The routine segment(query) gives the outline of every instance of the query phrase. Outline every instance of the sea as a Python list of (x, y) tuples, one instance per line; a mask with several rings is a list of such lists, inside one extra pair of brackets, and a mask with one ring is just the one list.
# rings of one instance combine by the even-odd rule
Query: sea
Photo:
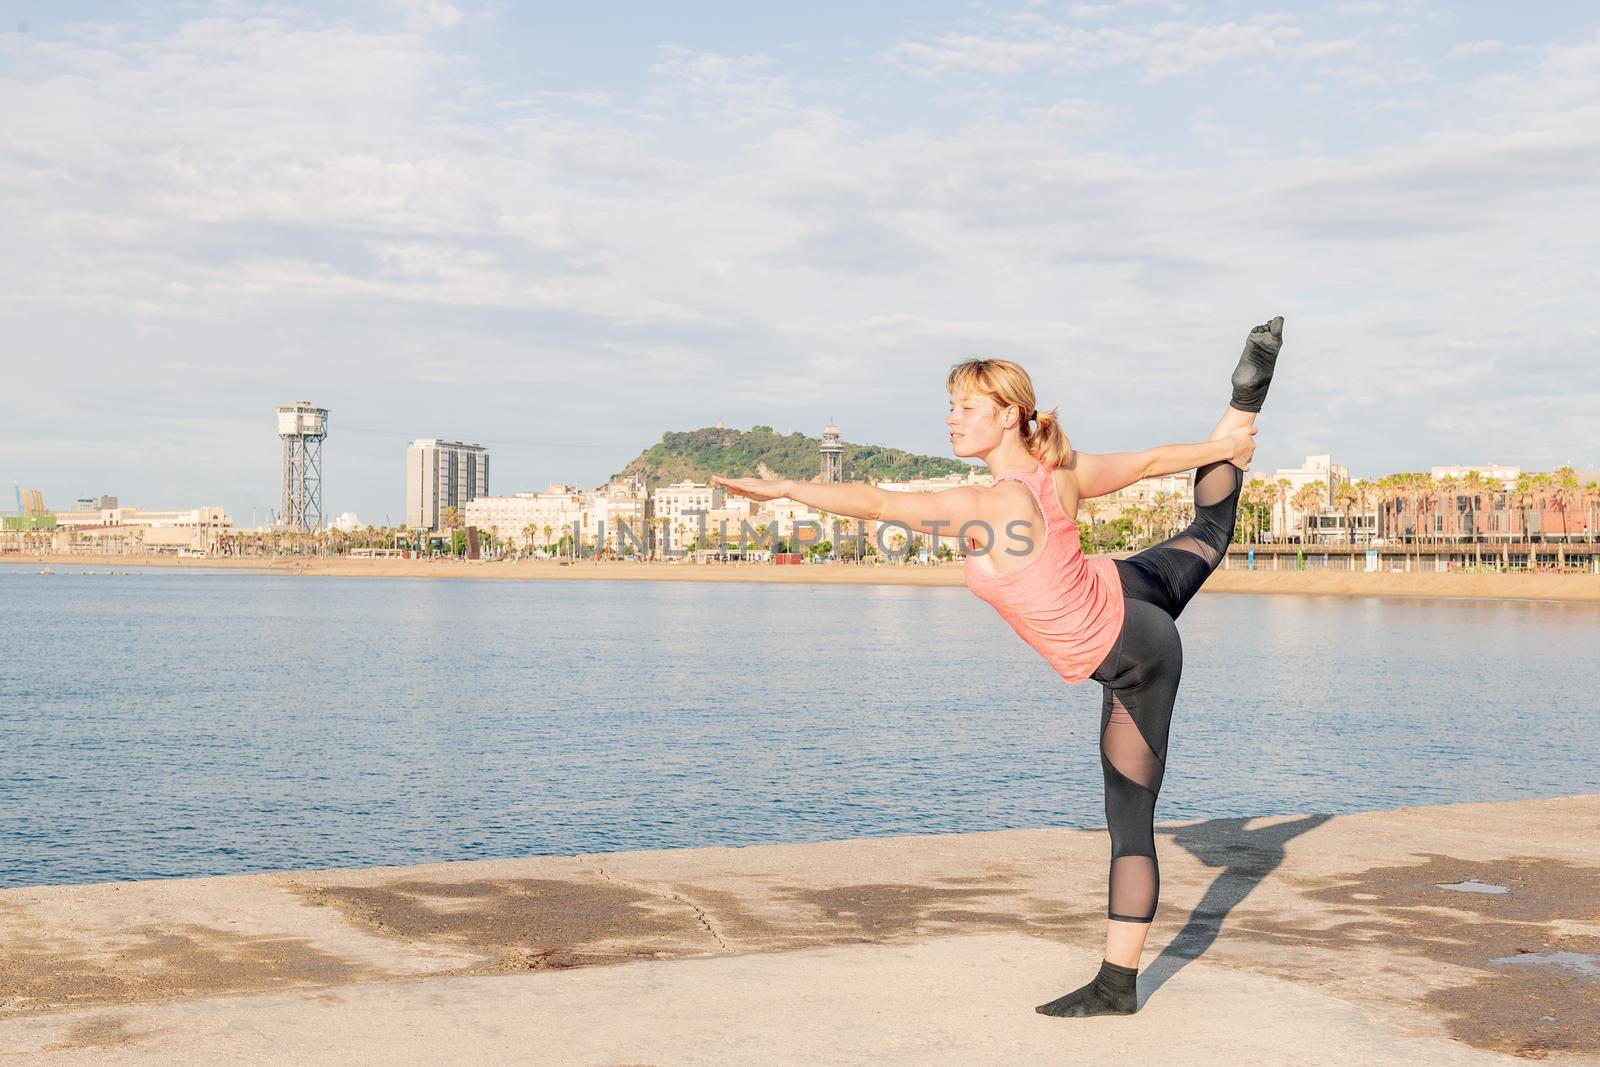
[[(987, 606), (962, 588), (816, 584), (352, 578), (68, 565), (0, 566), (0, 887), (487, 858), (1043, 827), (1103, 827), (1098, 684), (1068, 685)], [(1157, 821), (1320, 813), (1600, 792), (1600, 605), (1519, 601), (1201, 593), (1179, 621), (1186, 657)]]

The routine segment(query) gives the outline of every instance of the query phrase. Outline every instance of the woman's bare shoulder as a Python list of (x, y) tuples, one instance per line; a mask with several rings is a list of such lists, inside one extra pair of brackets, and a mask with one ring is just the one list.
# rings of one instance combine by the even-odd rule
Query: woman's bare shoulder
[(1054, 483), (1063, 512), (1068, 516), (1076, 519), (1081, 494), (1073, 464), (1076, 452), (1066, 465), (1055, 469), (1053, 473)]

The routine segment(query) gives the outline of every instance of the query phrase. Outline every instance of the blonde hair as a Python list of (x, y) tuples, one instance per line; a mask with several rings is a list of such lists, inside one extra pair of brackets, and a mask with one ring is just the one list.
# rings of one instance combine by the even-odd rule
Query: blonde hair
[[(947, 391), (986, 396), (1002, 408), (1017, 406), (1022, 415), (1018, 425), (1025, 450), (1051, 468), (1064, 467), (1072, 456), (1072, 447), (1054, 408), (1047, 411), (1037, 411), (1034, 389), (1029, 375), (1018, 363), (1002, 359), (976, 359), (954, 364), (947, 377)], [(1036, 421), (1029, 418), (1036, 413)]]

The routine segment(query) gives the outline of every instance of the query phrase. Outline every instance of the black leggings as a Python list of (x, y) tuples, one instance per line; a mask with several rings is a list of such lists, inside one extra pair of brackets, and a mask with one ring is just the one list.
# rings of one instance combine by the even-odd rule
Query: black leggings
[(1100, 741), (1107, 821), (1111, 842), (1108, 914), (1114, 920), (1147, 923), (1154, 919), (1159, 893), (1159, 871), (1154, 845), (1154, 810), (1166, 764), (1168, 732), (1182, 669), (1182, 647), (1175, 620), (1220, 562), (1232, 537), (1242, 481), (1241, 469), (1226, 461), (1199, 468), (1195, 481), (1195, 520), (1177, 536), (1116, 563), (1124, 595), (1125, 617), (1117, 642), (1092, 677), (1104, 686)]

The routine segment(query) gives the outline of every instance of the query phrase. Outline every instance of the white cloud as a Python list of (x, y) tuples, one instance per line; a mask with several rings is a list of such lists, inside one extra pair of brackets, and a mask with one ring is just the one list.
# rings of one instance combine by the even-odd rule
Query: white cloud
[(1495, 39), (1487, 39), (1474, 42), (1457, 44), (1449, 50), (1449, 58), (1458, 59), (1470, 58), (1494, 53), (1499, 51), (1501, 47), (1501, 42)]
[[(1600, 39), (1551, 48), (1469, 82), (1442, 84), (1423, 56), (1394, 58), (1381, 43), (1286, 20), (1183, 16), (1141, 26), (1072, 27), (1043, 18), (979, 22), (887, 48), (893, 60), (821, 87), (778, 59), (662, 47), (639, 87), (492, 83), (431, 20), (372, 30), (292, 11), (257, 20), (197, 19), (162, 35), (98, 25), (8, 44), (0, 85), (11, 112), (0, 138), (0, 331), (35, 355), (11, 388), (31, 399), (6, 448), (32, 464), (52, 461), (17, 442), (44, 432), (53, 414), (90, 411), (125, 440), (161, 430), (176, 398), (246, 422), (305, 386), (377, 426), (491, 437), (536, 416), (548, 433), (589, 441), (603, 410), (619, 464), (660, 431), (724, 417), (781, 423), (814, 404), (856, 404), (850, 437), (937, 450), (942, 367), (972, 353), (1022, 358), (1086, 447), (1134, 447), (1210, 421), (1244, 330), (1274, 312), (1289, 315), (1291, 349), (1261, 446), (1264, 463), (1290, 462), (1291, 425), (1301, 419), (1362, 473), (1381, 473), (1391, 452), (1445, 463), (1479, 441), (1414, 437), (1434, 417), (1440, 434), (1494, 398), (1541, 408), (1541, 432), (1497, 420), (1498, 450), (1532, 466), (1594, 431), (1600, 379), (1584, 358), (1600, 331), (1585, 288), (1600, 209), (1592, 179), (1600, 152)], [(1331, 68), (1326, 108), (1420, 123), (1381, 144), (1283, 126), (1298, 101), (1262, 121), (1215, 87), (1258, 65), (1301, 76), (1313, 58)], [(942, 92), (1025, 71), (1097, 73), (1042, 83), (1031, 97), (1010, 84), (960, 117), (903, 103), (895, 93)], [(341, 468), (382, 487), (337, 509), (396, 512), (385, 452)], [(1175, 140), (1142, 141), (1136, 85), (1173, 107)], [(528, 486), (578, 473), (496, 467)], [(270, 446), (250, 498), (271, 499)], [(1515, 358), (1537, 358), (1547, 379), (1513, 373)], [(538, 400), (542, 381), (559, 383), (559, 406)]]

